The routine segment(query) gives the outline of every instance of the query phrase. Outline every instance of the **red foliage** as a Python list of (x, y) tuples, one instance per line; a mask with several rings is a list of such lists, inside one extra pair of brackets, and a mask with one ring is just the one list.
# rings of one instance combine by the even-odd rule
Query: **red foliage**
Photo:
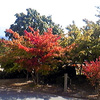
[(52, 62), (53, 59), (54, 61), (54, 57), (56, 57), (61, 56), (64, 52), (65, 49), (60, 46), (58, 42), (58, 41), (61, 37), (57, 35), (53, 35), (52, 33), (52, 29), (50, 27), (46, 33), (45, 31), (43, 35), (41, 35), (39, 34), (39, 30), (35, 31), (34, 30), (33, 28), (29, 27), (29, 29), (33, 32), (27, 32), (25, 29), (24, 33), (25, 31), (25, 36), (22, 37), (17, 34), (17, 33), (12, 31), (11, 29), (7, 30), (7, 32), (9, 32), (16, 38), (12, 41), (14, 46), (15, 44), (18, 48), (23, 50), (27, 52), (27, 54), (31, 54), (32, 56), (29, 58), (28, 59), (25, 55), (24, 58), (18, 59), (17, 58), (16, 62), (25, 67), (27, 66), (27, 69), (30, 70), (34, 69), (37, 70), (41, 69), (41, 65), (45, 64), (46, 62), (46, 64)]
[(83, 73), (88, 77), (86, 78), (90, 79), (93, 84), (99, 80), (100, 78), (100, 56), (97, 60), (96, 58), (96, 61), (92, 61), (88, 62), (86, 60), (85, 65), (81, 66), (83, 67)]

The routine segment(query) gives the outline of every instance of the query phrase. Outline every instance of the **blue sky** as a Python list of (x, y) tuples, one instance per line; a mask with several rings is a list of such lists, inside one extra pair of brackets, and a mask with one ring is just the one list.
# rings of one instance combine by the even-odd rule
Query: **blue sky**
[(99, 14), (97, 12), (97, 10), (95, 6), (100, 6), (100, 0), (2, 0), (0, 3), (1, 4), (0, 7), (0, 36), (4, 36), (5, 35), (4, 33), (5, 29), (9, 28), (11, 24), (13, 24), (15, 20), (15, 16), (13, 16), (17, 13), (23, 12), (26, 13), (26, 9), (29, 8), (35, 9), (42, 15), (47, 15), (45, 16), (52, 15), (52, 20), (57, 24), (59, 24), (64, 28), (68, 25), (72, 23), (73, 19), (74, 20), (77, 26), (82, 27), (84, 25), (84, 21), (83, 23), (82, 19), (86, 18), (90, 20), (95, 21), (99, 18), (95, 17), (95, 14)]

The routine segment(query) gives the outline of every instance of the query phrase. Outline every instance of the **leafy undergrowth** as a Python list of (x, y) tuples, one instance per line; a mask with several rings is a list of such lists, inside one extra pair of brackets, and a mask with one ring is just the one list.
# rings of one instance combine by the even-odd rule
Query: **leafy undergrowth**
[(7, 90), (11, 91), (15, 91), (19, 92), (24, 91), (36, 92), (52, 94), (63, 96), (69, 97), (73, 97), (86, 99), (95, 100), (97, 99), (97, 95), (94, 90), (94, 89), (91, 85), (86, 83), (87, 82), (83, 82), (81, 83), (80, 81), (80, 84), (76, 82), (75, 82), (68, 86), (68, 88), (66, 92), (63, 91), (63, 87), (52, 85), (47, 85), (49, 84), (45, 85), (34, 85), (32, 81), (26, 81), (26, 79), (4, 79), (0, 80), (0, 91), (2, 91), (2, 89), (7, 91)]

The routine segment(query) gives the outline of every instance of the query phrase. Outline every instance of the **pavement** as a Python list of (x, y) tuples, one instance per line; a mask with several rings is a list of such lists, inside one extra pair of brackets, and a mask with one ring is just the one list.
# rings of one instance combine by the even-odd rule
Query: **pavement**
[(85, 99), (72, 98), (68, 97), (59, 96), (52, 94), (42, 93), (40, 92), (41, 93), (37, 92), (39, 93), (35, 92), (31, 92), (33, 91), (28, 92), (20, 91), (11, 91), (9, 90), (5, 91), (7, 90), (3, 90), (1, 91), (0, 92), (0, 100), (87, 100)]
[[(20, 80), (20, 82), (18, 78), (18, 80), (12, 79), (14, 80), (9, 80), (9, 79), (7, 80), (0, 80), (0, 100), (85, 100), (87, 99), (75, 98), (74, 98), (66, 96), (61, 96), (59, 93), (61, 92), (57, 91), (58, 92), (59, 92), (58, 94), (54, 94), (52, 93), (56, 91), (54, 90), (59, 90), (59, 88), (51, 87), (51, 89), (49, 85), (48, 89), (46, 85), (46, 87), (42, 87), (42, 91), (40, 87), (38, 90), (37, 88), (35, 89), (30, 88), (26, 85), (24, 85), (28, 82), (21, 83), (24, 81)], [(43, 92), (42, 92), (43, 89), (47, 91)], [(31, 83), (30, 86), (31, 88)]]

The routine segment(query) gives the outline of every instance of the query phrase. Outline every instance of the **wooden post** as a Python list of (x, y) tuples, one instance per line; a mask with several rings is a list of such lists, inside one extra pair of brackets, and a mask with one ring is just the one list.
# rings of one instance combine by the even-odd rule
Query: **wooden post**
[(68, 74), (66, 72), (64, 75), (64, 92), (67, 92), (67, 84)]

